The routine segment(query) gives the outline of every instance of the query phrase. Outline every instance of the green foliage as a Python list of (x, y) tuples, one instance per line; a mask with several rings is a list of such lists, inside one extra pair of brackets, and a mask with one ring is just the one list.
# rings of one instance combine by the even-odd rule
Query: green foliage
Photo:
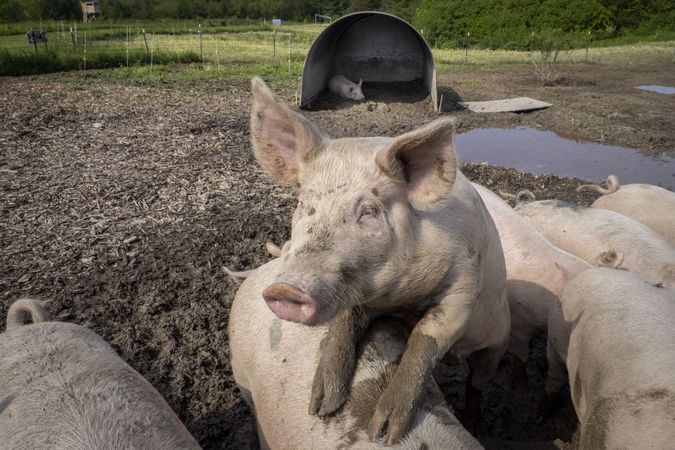
[[(675, 4), (670, 0), (475, 0), (471, 2), (460, 0), (421, 0), (416, 10), (414, 22), (417, 27), (423, 29), (427, 39), (442, 46), (464, 47), (470, 44), (488, 48), (527, 49), (532, 45), (531, 35), (549, 30), (556, 30), (574, 35), (576, 40), (587, 46), (590, 40), (613, 38), (619, 35), (650, 34), (661, 27), (666, 32), (675, 30)], [(578, 40), (584, 32), (587, 38)]]

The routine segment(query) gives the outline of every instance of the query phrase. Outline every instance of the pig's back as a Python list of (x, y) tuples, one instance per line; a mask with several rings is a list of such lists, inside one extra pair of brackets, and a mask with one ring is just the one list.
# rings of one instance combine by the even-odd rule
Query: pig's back
[(198, 445), (162, 398), (149, 383), (119, 358), (111, 347), (92, 331), (74, 324), (54, 322), (46, 322), (17, 328), (0, 335), (0, 398), (3, 403), (0, 413), (0, 439), (7, 448), (20, 449), (42, 449), (64, 447), (111, 449), (116, 448), (175, 448), (198, 449)]
[(316, 368), (320, 341), (325, 331), (325, 327), (308, 327), (281, 320), (272, 313), (262, 298), (262, 290), (273, 282), (280, 265), (280, 260), (273, 260), (252, 273), (241, 286), (232, 305), (228, 329), (233, 373), (237, 384), (249, 391), (255, 406), (256, 419), (261, 425), (267, 446), (280, 449), (289, 448), (319, 448), (320, 442), (337, 442), (339, 438), (315, 416), (309, 415), (308, 410), (313, 378)]
[[(617, 436), (624, 440), (626, 448), (638, 448), (626, 444), (638, 435), (646, 445), (653, 436), (646, 431), (651, 425), (670, 423), (671, 427), (660, 430), (660, 435), (675, 439), (675, 429), (671, 426), (675, 413), (675, 328), (675, 292), (669, 289), (651, 286), (635, 274), (611, 269), (593, 269), (576, 276), (565, 288), (562, 301), (565, 322), (573, 324), (570, 336), (567, 359), (572, 397), (582, 424), (582, 439), (591, 442), (598, 438), (596, 426), (601, 421), (607, 433), (601, 437), (606, 440), (604, 445), (585, 448), (618, 448), (607, 443), (616, 442)], [(666, 448), (657, 446), (638, 446), (642, 448)], [(634, 411), (630, 414), (623, 414), (623, 410)]]
[(675, 193), (657, 186), (645, 184), (628, 184), (620, 187), (616, 192), (599, 197), (591, 206), (595, 207), (610, 210), (627, 216), (649, 227), (658, 233), (675, 246)]
[(262, 290), (274, 281), (280, 265), (279, 260), (274, 260), (258, 269), (243, 282), (236, 296), (230, 312), (229, 333), (232, 367), (236, 382), (253, 401), (257, 420), (267, 447), (277, 449), (323, 449), (328, 448), (379, 449), (392, 448), (416, 450), (426, 447), (430, 450), (482, 448), (451, 414), (439, 393), (432, 393), (425, 398), (424, 405), (427, 411), (418, 413), (413, 430), (397, 446), (391, 447), (369, 441), (365, 430), (380, 394), (387, 385), (383, 377), (390, 365), (397, 361), (405, 347), (405, 339), (393, 336), (379, 335), (365, 347), (364, 354), (372, 351), (372, 357), (363, 357), (358, 360), (350, 396), (345, 406), (334, 416), (324, 421), (308, 413), (312, 383), (318, 360), (319, 345), (327, 327), (310, 327), (278, 319), (269, 309), (262, 298)]
[(646, 280), (656, 283), (661, 282), (675, 288), (675, 248), (655, 231), (633, 219), (613, 211), (596, 208), (588, 208), (554, 200), (547, 200), (518, 205), (515, 210), (555, 245), (591, 264), (595, 264), (598, 256), (609, 249), (613, 250), (622, 255), (623, 261), (620, 267), (643, 276)]

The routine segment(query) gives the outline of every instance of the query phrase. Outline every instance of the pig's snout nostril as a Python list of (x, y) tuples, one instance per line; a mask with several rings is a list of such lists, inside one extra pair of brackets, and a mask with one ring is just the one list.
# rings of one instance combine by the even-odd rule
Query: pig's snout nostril
[(265, 288), (262, 294), (269, 308), (280, 318), (284, 320), (310, 325), (314, 323), (317, 311), (317, 305), (315, 300), (308, 294), (296, 287), (285, 283), (275, 283)]

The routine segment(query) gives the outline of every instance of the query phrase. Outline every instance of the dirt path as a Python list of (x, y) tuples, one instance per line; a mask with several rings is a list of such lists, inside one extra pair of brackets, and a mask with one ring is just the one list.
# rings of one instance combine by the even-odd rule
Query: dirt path
[[(289, 236), (290, 214), (295, 205), (293, 191), (269, 184), (252, 157), (248, 141), (248, 87), (246, 82), (224, 82), (210, 87), (138, 87), (109, 84), (78, 84), (51, 76), (32, 80), (0, 79), (0, 145), (0, 247), (0, 320), (4, 323), (7, 305), (24, 294), (50, 300), (47, 307), (53, 318), (88, 326), (114, 345), (115, 350), (159, 390), (205, 448), (245, 448), (253, 430), (250, 413), (236, 390), (230, 371), (227, 338), (228, 309), (237, 287), (222, 275), (222, 264), (242, 270), (265, 262), (264, 241), (282, 242)], [(666, 116), (673, 111), (673, 99), (633, 90), (621, 90), (615, 81), (623, 76), (612, 69), (569, 67), (570, 84), (547, 89), (530, 86), (525, 67), (457, 71), (442, 77), (462, 98), (477, 100), (495, 95), (527, 95), (554, 103), (556, 108), (525, 115), (476, 116), (459, 111), (460, 130), (486, 126), (530, 125), (596, 138), (602, 130), (606, 142), (653, 151), (673, 150), (674, 132)], [(534, 408), (541, 383), (541, 340), (533, 349), (536, 359), (529, 369), (533, 390), (512, 390), (506, 378), (511, 367), (507, 360), (485, 403), (487, 437), (497, 440), (548, 441), (570, 434), (570, 409), (549, 423), (534, 427)], [(412, 103), (376, 103), (356, 105), (334, 111), (311, 111), (306, 114), (332, 136), (403, 133), (433, 118), (424, 101)], [(573, 190), (578, 180), (530, 175), (479, 164), (463, 168), (470, 178), (494, 189), (532, 188), (540, 198), (555, 197), (589, 204), (593, 197), (579, 197)], [(650, 83), (675, 84), (670, 68), (627, 68), (625, 85)], [(450, 401), (461, 414), (462, 402), (454, 371), (447, 372), (444, 387)]]

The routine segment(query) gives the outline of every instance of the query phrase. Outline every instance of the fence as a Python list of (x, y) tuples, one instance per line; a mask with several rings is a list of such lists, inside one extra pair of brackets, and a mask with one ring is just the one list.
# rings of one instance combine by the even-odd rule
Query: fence
[(220, 70), (233, 66), (274, 63), (278, 71), (285, 69), (289, 75), (299, 75), (307, 50), (320, 30), (311, 29), (305, 31), (306, 26), (284, 27), (256, 30), (243, 30), (215, 32), (197, 23), (185, 23), (181, 26), (161, 27), (158, 33), (151, 24), (147, 28), (141, 24), (118, 25), (107, 27), (99, 25), (94, 27), (77, 23), (56, 22), (47, 34), (49, 41), (49, 48), (36, 48), (27, 42), (25, 35), (0, 36), (0, 75), (17, 75), (45, 72), (148, 65), (151, 69), (158, 64), (200, 63)]

